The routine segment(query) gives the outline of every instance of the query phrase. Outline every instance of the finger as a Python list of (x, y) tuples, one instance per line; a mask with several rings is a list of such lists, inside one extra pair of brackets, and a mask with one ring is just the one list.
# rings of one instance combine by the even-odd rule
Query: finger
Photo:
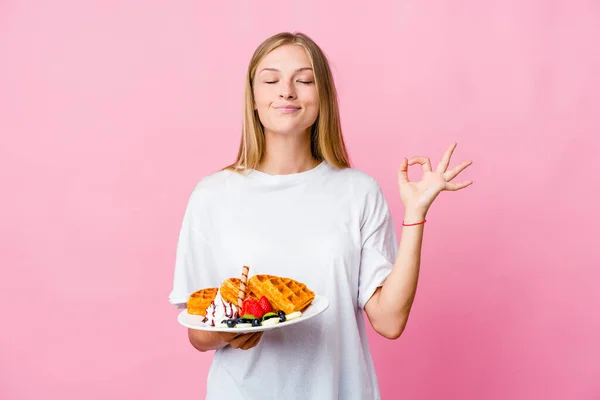
[(456, 148), (457, 143), (455, 141), (446, 151), (440, 162), (437, 167), (436, 172), (440, 173), (444, 173), (447, 169), (450, 162), (451, 157), (455, 148)]
[(408, 165), (421, 164), (424, 172), (431, 172), (431, 166), (430, 161), (428, 157), (413, 157), (412, 159), (408, 161)]
[(252, 336), (252, 334), (242, 334), (240, 335), (239, 335), (229, 342), (230, 346), (237, 349), (242, 347)]
[(447, 182), (444, 189), (448, 191), (456, 191), (464, 188), (471, 185), (474, 182), (471, 180), (459, 183), (455, 183)]
[(255, 335), (256, 334), (249, 333), (251, 334), (240, 335), (240, 339), (236, 344), (236, 348), (244, 350), (248, 348), (249, 345), (252, 341)]
[(256, 346), (259, 342), (261, 338), (262, 334), (262, 332), (252, 335), (252, 337), (240, 348), (243, 350), (247, 350)]
[(219, 332), (220, 338), (220, 339), (228, 343), (229, 343), (234, 339), (239, 336), (241, 336), (237, 333), (229, 333), (221, 332), (220, 334)]
[(408, 159), (404, 158), (401, 163), (400, 167), (398, 171), (398, 180), (401, 184), (410, 182), (409, 181), (408, 174)]
[(251, 346), (250, 346), (253, 340), (254, 340), (258, 341), (262, 335), (262, 332), (255, 332), (257, 333), (252, 333), (242, 334), (238, 336), (239, 337), (234, 340), (236, 340), (235, 347), (238, 348), (243, 349), (246, 347), (248, 348), (253, 347)]
[(461, 172), (466, 168), (472, 164), (472, 161), (469, 160), (464, 162), (452, 169), (444, 173), (443, 176), (446, 181), (450, 181), (453, 179)]

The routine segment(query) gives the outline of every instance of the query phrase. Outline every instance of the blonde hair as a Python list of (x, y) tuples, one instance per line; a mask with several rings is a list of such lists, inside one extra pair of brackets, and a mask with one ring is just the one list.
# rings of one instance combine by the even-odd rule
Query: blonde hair
[(304, 33), (296, 33), (282, 32), (268, 38), (257, 47), (249, 63), (245, 85), (243, 122), (241, 139), (236, 162), (224, 168), (233, 170), (246, 169), (256, 169), (263, 158), (266, 150), (264, 131), (257, 113), (254, 108), (253, 82), (257, 67), (263, 58), (273, 50), (284, 45), (298, 45), (304, 48), (311, 62), (319, 99), (319, 110), (317, 118), (311, 129), (311, 150), (313, 158), (319, 161), (325, 161), (334, 168), (345, 168), (350, 167), (350, 162), (342, 134), (337, 94), (332, 74), (326, 57), (318, 45)]

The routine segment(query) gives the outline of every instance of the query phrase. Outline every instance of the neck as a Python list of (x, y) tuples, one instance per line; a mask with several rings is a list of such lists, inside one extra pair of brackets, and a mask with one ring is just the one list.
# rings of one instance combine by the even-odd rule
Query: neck
[(265, 132), (266, 150), (265, 154), (257, 169), (265, 173), (273, 175), (283, 175), (303, 172), (312, 169), (320, 163), (312, 157), (310, 139), (310, 133), (295, 135), (283, 135), (269, 132)]

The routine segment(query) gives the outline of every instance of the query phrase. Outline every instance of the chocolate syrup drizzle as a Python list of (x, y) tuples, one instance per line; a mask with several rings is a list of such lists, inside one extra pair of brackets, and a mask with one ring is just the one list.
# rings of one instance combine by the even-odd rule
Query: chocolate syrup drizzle
[[(229, 318), (229, 319), (233, 318), (237, 318), (238, 316), (237, 310), (234, 310), (233, 306), (234, 305), (230, 303), (228, 306), (221, 298), (221, 302), (225, 311), (225, 317)], [(215, 320), (216, 306), (213, 300), (210, 306), (208, 306), (213, 308), (212, 313), (212, 317), (211, 326), (215, 326), (215, 323), (214, 318)], [(204, 323), (208, 322), (208, 317), (204, 317), (202, 321)]]

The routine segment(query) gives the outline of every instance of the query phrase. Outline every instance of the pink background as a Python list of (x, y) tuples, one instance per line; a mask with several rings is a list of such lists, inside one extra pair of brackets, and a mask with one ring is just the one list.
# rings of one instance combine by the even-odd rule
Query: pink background
[(372, 347), (384, 399), (600, 399), (599, 236), (598, 179), (600, 80), (600, 3), (589, 1), (381, 1), (376, 9), (344, 2), (184, 1), (10, 1), (0, 2), (0, 262), (1, 268), (0, 399), (147, 399), (202, 398), (211, 355), (194, 351), (167, 300), (171, 285), (177, 234), (189, 193), (199, 178), (234, 160), (239, 138), (244, 71), (256, 44), (280, 30), (301, 30), (312, 36), (330, 56), (339, 90), (344, 130), (355, 166), (374, 175), (385, 189), (398, 229), (403, 212), (395, 181), (398, 164), (403, 156), (428, 155), (436, 164), (447, 145), (458, 140), (453, 164), (469, 158), (475, 162), (461, 177), (476, 182), (468, 190), (440, 195), (428, 217), (419, 292), (406, 333), (395, 343), (371, 334)]

